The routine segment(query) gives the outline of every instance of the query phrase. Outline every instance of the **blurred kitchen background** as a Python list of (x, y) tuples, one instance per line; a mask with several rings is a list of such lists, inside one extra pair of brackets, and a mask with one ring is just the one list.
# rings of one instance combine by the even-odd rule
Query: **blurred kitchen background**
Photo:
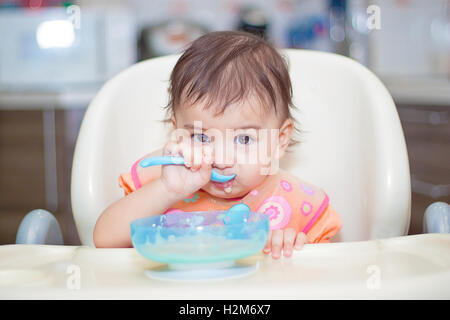
[(137, 61), (157, 56), (180, 52), (185, 45), (208, 31), (240, 29), (259, 34), (280, 47), (303, 48), (333, 52), (348, 56), (363, 63), (379, 76), (393, 96), (402, 122), (409, 154), (412, 186), (412, 212), (410, 234), (422, 233), (422, 217), (427, 206), (436, 201), (450, 201), (450, 1), (440, 0), (264, 0), (89, 0), (71, 1), (49, 0), (0, 0), (0, 244), (14, 243), (19, 223), (29, 211), (38, 208), (47, 209), (55, 215), (61, 226), (65, 244), (80, 245), (72, 216), (70, 198), (70, 177), (73, 153), (78, 131), (85, 111), (91, 99), (106, 80)]

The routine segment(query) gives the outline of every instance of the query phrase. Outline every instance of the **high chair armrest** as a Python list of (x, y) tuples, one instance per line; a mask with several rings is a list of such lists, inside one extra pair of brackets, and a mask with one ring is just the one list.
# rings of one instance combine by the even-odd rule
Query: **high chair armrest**
[(22, 221), (19, 227), (16, 238), (16, 244), (36, 244), (59, 245), (63, 245), (63, 239), (59, 224), (54, 216), (48, 211), (41, 209), (36, 209), (27, 214)]
[(436, 202), (427, 207), (424, 215), (423, 222), (423, 233), (450, 233), (450, 205), (444, 202)]

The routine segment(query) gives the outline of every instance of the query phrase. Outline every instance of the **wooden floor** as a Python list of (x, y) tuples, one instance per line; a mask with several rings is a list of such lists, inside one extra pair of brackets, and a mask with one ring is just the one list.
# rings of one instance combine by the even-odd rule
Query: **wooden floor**
[[(15, 242), (16, 233), (21, 220), (30, 210), (38, 208), (46, 208), (44, 166), (43, 111), (0, 111), (0, 244), (10, 244)], [(416, 113), (423, 114), (422, 110), (434, 111), (444, 116), (450, 112), (450, 107), (419, 107), (399, 106), (399, 111), (408, 149), (411, 172), (416, 179), (431, 184), (450, 184), (450, 123), (435, 125), (417, 122), (414, 119)], [(53, 212), (61, 226), (65, 244), (72, 245), (80, 244), (72, 216), (70, 201), (70, 176), (73, 153), (78, 130), (85, 110), (72, 110), (70, 111), (57, 111), (55, 115), (56, 125), (56, 134), (58, 189), (58, 207)], [(427, 206), (436, 201), (450, 202), (449, 196), (436, 198), (417, 192), (412, 192), (412, 214), (409, 234), (422, 233), (422, 222), (423, 214)]]

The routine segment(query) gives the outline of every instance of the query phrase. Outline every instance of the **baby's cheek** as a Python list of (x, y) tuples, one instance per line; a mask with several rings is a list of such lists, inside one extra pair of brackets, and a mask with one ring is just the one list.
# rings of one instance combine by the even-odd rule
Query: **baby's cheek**
[(260, 184), (263, 180), (265, 176), (262, 174), (260, 168), (262, 167), (258, 165), (243, 165), (245, 166), (240, 166), (238, 175), (239, 177), (239, 182), (242, 186), (253, 189), (256, 186)]

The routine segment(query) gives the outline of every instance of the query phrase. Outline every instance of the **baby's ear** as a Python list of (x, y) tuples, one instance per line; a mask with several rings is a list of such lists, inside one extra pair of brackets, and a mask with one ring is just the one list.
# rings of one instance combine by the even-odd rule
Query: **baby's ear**
[(286, 150), (290, 143), (294, 128), (294, 124), (291, 118), (287, 118), (283, 123), (280, 128), (278, 140), (278, 151), (277, 155), (280, 160), (284, 155)]
[(170, 120), (174, 129), (176, 129), (177, 128), (176, 123), (175, 117), (176, 116), (172, 115)]

